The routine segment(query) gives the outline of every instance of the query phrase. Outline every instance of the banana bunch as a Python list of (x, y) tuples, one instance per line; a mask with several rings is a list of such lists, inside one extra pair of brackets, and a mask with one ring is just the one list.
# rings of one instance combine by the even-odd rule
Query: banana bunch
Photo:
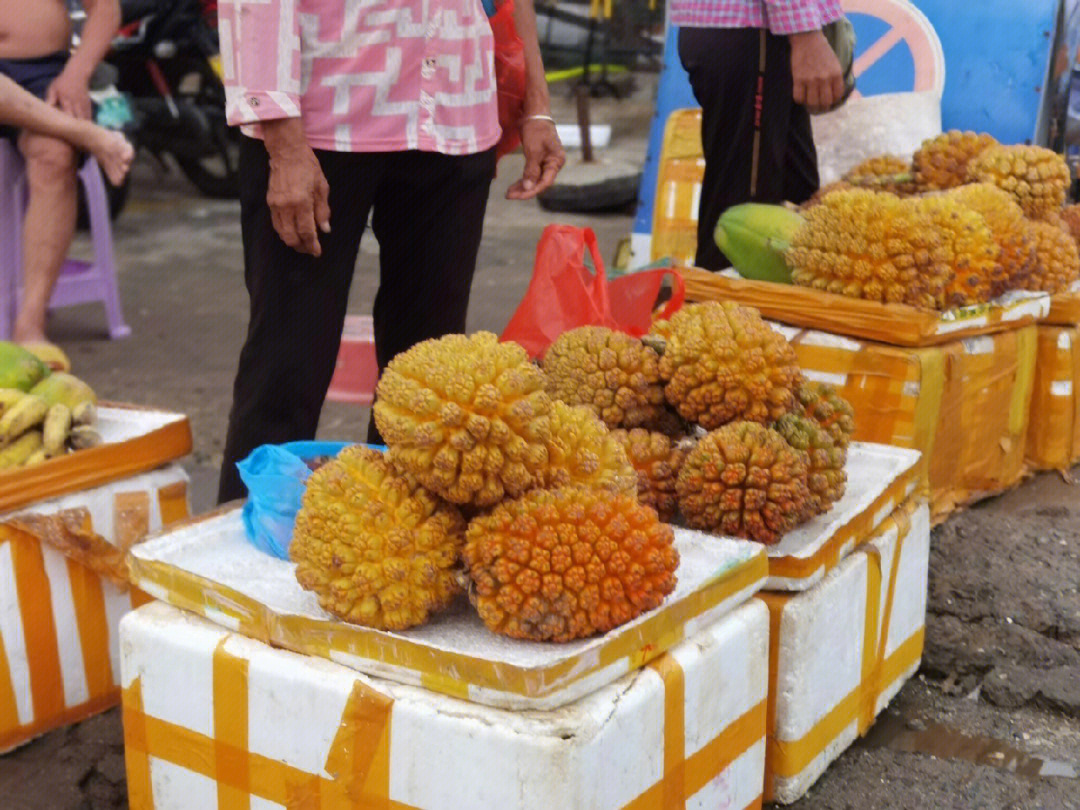
[(0, 388), (0, 470), (29, 467), (72, 451), (97, 446), (103, 442), (96, 428), (96, 395), (86, 383), (65, 372), (54, 372), (25, 392), (16, 388)]

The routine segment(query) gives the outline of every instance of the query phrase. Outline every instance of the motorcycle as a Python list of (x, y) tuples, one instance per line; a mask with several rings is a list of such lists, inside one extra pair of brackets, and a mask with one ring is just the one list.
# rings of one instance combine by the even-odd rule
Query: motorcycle
[(216, 3), (209, 0), (121, 0), (122, 25), (104, 61), (116, 71), (115, 86), (128, 100), (134, 121), (131, 134), (137, 148), (145, 149), (165, 165), (165, 155), (171, 156), (185, 176), (208, 198), (235, 198), (238, 194), (238, 136), (225, 120), (225, 97), (216, 24)]

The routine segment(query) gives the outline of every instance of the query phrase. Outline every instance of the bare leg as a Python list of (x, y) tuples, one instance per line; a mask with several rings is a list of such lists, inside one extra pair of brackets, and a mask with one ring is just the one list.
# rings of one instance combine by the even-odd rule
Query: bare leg
[(24, 132), (18, 144), (26, 161), (29, 201), (24, 222), (23, 245), (23, 300), (14, 325), (14, 339), (18, 342), (45, 341), (45, 319), (47, 307), (54, 286), (70, 247), (74, 233), (77, 209), (75, 151), (66, 142), (45, 136)]
[(69, 115), (45, 103), (23, 89), (5, 76), (0, 75), (0, 123), (12, 125), (25, 130), (63, 140), (94, 155), (109, 180), (116, 186), (121, 182), (131, 164), (135, 151), (123, 136)]

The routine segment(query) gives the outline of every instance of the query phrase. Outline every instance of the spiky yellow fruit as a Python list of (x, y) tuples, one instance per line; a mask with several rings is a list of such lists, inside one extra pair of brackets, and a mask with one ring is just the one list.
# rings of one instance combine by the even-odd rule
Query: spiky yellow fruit
[(924, 141), (913, 156), (912, 165), (918, 185), (925, 190), (942, 190), (959, 186), (968, 181), (968, 166), (970, 161), (989, 147), (997, 145), (996, 139), (989, 135), (952, 130)]
[(376, 424), (388, 448), (388, 460), (399, 470), (414, 475), (422, 485), (453, 503), (486, 506), (523, 492), (539, 483), (547, 465), (551, 402), (542, 370), (531, 364), (525, 350), (515, 343), (500, 343), (494, 333), (482, 332), (470, 336), (456, 335), (425, 341), (392, 359), (380, 380), (373, 410)]
[(820, 427), (826, 431), (835, 443), (845, 448), (849, 445), (855, 430), (855, 416), (853, 408), (847, 400), (840, 395), (836, 387), (828, 383), (803, 380), (796, 389), (795, 394), (796, 407), (793, 411), (812, 420)]
[(817, 205), (805, 212), (805, 224), (795, 234), (787, 254), (794, 283), (831, 293), (886, 303), (901, 303), (924, 308), (944, 308), (947, 288), (953, 277), (948, 252), (930, 214), (916, 199), (901, 199), (891, 194), (860, 190), (846, 190), (829, 194)]
[(1026, 216), (1035, 219), (1040, 219), (1060, 210), (1063, 206), (1071, 180), (1068, 167), (1063, 157), (1052, 150), (1037, 146), (1021, 145), (1002, 146), (998, 145), (986, 149), (970, 162), (968, 169), (968, 180), (975, 182), (989, 182), (1008, 192), (1016, 199)]
[(464, 540), (465, 523), (457, 509), (424, 490), (410, 477), (396, 473), (378, 451), (359, 446), (347, 448), (312, 474), (308, 481), (288, 552), (297, 565), (296, 575), (301, 586), (316, 593), (324, 610), (349, 622), (381, 629), (398, 630), (423, 624), (433, 613), (447, 606), (458, 590), (454, 572)]
[(706, 302), (686, 305), (668, 320), (654, 322), (651, 337), (663, 344), (659, 373), (665, 381), (665, 397), (683, 418), (709, 429), (740, 419), (765, 423), (772, 421), (789, 410), (792, 404), (792, 391), (799, 374), (795, 352), (786, 339), (767, 325), (756, 310), (730, 302)]
[(1043, 291), (1054, 294), (1066, 291), (1075, 282), (1080, 278), (1080, 258), (1076, 242), (1061, 223), (1038, 221), (1028, 221), (1030, 231), (1035, 241), (1035, 271), (1027, 281), (1026, 289)]
[(555, 340), (544, 355), (542, 366), (548, 378), (548, 390), (552, 397), (570, 404), (587, 406), (611, 428), (638, 426), (658, 417), (664, 405), (663, 390), (658, 371), (658, 357), (655, 351), (629, 335), (602, 326), (584, 326), (566, 332)]
[(854, 186), (893, 193), (899, 196), (908, 196), (916, 193), (918, 189), (911, 162), (894, 155), (882, 155), (866, 159), (844, 174), (842, 180)]
[(680, 511), (688, 526), (773, 545), (805, 518), (810, 497), (808, 486), (808, 459), (806, 454), (793, 448), (775, 430), (756, 423), (736, 422), (707, 434), (687, 456), (677, 480)]
[(1064, 207), (1060, 212), (1060, 218), (1075, 241), (1080, 242), (1080, 204), (1072, 204)]
[(563, 642), (611, 630), (660, 605), (675, 586), (679, 555), (674, 546), (672, 527), (660, 522), (654, 510), (638, 504), (633, 496), (578, 487), (554, 490), (535, 490), (516, 500), (506, 501), (469, 524), (463, 556), (475, 587), (469, 592), (481, 618), (491, 630), (514, 638)]
[(998, 259), (1001, 269), (997, 276), (999, 280), (992, 289), (991, 296), (996, 297), (1011, 289), (1020, 289), (1035, 269), (1035, 246), (1022, 210), (1011, 195), (991, 183), (974, 183), (954, 188), (945, 194), (981, 215), (989, 228), (999, 249)]
[(792, 447), (807, 454), (808, 460), (808, 484), (809, 496), (803, 518), (807, 519), (827, 512), (845, 493), (847, 478), (845, 467), (847, 456), (846, 448), (838, 444), (827, 431), (810, 418), (792, 412), (779, 419), (773, 427)]
[(987, 223), (981, 215), (949, 195), (921, 197), (914, 203), (929, 214), (933, 225), (941, 236), (945, 260), (953, 272), (944, 292), (945, 306), (949, 308), (988, 302), (993, 296), (994, 290), (1004, 288), (1005, 274), (999, 259), (1000, 250)]
[(625, 448), (627, 455), (637, 474), (637, 493), (639, 502), (654, 507), (662, 521), (669, 522), (675, 517), (678, 506), (676, 487), (677, 476), (694, 442), (689, 440), (673, 441), (668, 435), (639, 428), (628, 430), (615, 430), (612, 434)]
[(588, 407), (568, 405), (556, 399), (551, 410), (551, 434), (548, 444), (549, 463), (542, 474), (541, 484), (548, 488), (581, 485), (628, 493), (636, 493), (636, 474), (628, 459), (622, 445)]

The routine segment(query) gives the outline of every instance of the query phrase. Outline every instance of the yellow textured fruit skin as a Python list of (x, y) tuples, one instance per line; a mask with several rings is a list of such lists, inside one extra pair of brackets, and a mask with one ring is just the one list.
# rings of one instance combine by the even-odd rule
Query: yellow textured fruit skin
[(500, 343), (494, 333), (482, 332), (470, 336), (456, 335), (425, 341), (392, 359), (379, 381), (373, 412), (377, 426), (388, 448), (388, 460), (401, 471), (414, 475), (423, 486), (453, 503), (486, 506), (523, 492), (538, 483), (547, 464), (551, 400), (546, 391), (543, 371), (531, 364), (525, 350), (515, 343)]
[(687, 526), (753, 540), (773, 545), (805, 518), (810, 500), (807, 454), (793, 448), (775, 430), (756, 423), (737, 422), (714, 431), (702, 438), (688, 455), (678, 476), (677, 485), (680, 509)]
[(802, 519), (807, 519), (827, 512), (845, 493), (847, 478), (845, 467), (847, 456), (846, 448), (838, 445), (827, 431), (807, 417), (793, 413), (784, 416), (774, 425), (774, 429), (795, 449), (806, 453), (808, 458), (808, 481), (809, 497)]
[(535, 490), (516, 500), (506, 501), (469, 524), (463, 556), (474, 586), (469, 594), (482, 620), (492, 631), (516, 638), (564, 642), (611, 630), (660, 605), (675, 586), (678, 560), (671, 527), (658, 520), (655, 510), (637, 503), (634, 497), (581, 487), (552, 490)]
[(1000, 260), (1000, 250), (983, 216), (950, 196), (942, 195), (917, 199), (916, 204), (927, 212), (942, 238), (945, 261), (952, 270), (952, 276), (944, 291), (945, 303), (947, 308), (967, 306), (990, 301), (995, 290), (1004, 288), (1005, 276)]
[(930, 214), (916, 198), (900, 199), (894, 195), (863, 190), (835, 191), (805, 213), (806, 224), (796, 232), (787, 255), (794, 283), (831, 293), (886, 303), (897, 303), (932, 309), (945, 307), (946, 289), (953, 277), (948, 252)]
[(773, 421), (792, 407), (792, 391), (799, 374), (795, 351), (784, 338), (764, 322), (756, 310), (729, 302), (706, 302), (686, 305), (666, 321), (655, 321), (651, 334), (665, 343), (660, 362), (661, 377), (666, 381), (665, 396), (683, 419), (710, 430), (738, 419), (765, 423)]
[(854, 186), (893, 193), (899, 196), (909, 196), (917, 192), (918, 188), (911, 162), (894, 155), (882, 155), (866, 159), (851, 169), (842, 176), (842, 180)]
[(1028, 280), (1026, 289), (1043, 291), (1054, 294), (1066, 291), (1070, 286), (1080, 278), (1080, 257), (1076, 243), (1063, 224), (1059, 223), (1036, 221), (1028, 221), (1030, 232), (1035, 242), (1035, 271)]
[(995, 298), (1009, 290), (1022, 288), (1035, 269), (1035, 246), (1022, 210), (1012, 196), (998, 187), (988, 183), (973, 183), (950, 190), (946, 195), (981, 215), (989, 228), (999, 249), (998, 261), (1001, 266), (990, 294)]
[(551, 436), (548, 442), (548, 465), (543, 472), (541, 484), (548, 488), (581, 485), (607, 489), (618, 492), (636, 493), (636, 472), (630, 464), (622, 445), (588, 407), (568, 405), (556, 399), (551, 408)]
[(998, 186), (1012, 195), (1028, 217), (1038, 219), (1046, 217), (1062, 209), (1071, 180), (1068, 167), (1063, 157), (1052, 150), (1037, 146), (1019, 145), (1002, 146), (998, 145), (986, 149), (968, 164), (968, 179), (973, 182), (988, 182)]
[(988, 148), (997, 145), (997, 141), (990, 135), (952, 130), (925, 141), (913, 156), (912, 165), (918, 185), (925, 190), (942, 190), (959, 186), (968, 181), (968, 165), (971, 160)]
[(548, 379), (548, 390), (552, 397), (572, 405), (586, 405), (611, 428), (640, 426), (658, 417), (664, 405), (663, 389), (658, 370), (658, 357), (655, 351), (629, 335), (599, 326), (586, 326), (571, 330), (558, 337), (545, 352), (542, 365)]
[(1073, 204), (1064, 207), (1060, 212), (1060, 219), (1075, 241), (1080, 241), (1080, 204)]
[(379, 629), (398, 630), (423, 624), (433, 613), (447, 606), (459, 590), (454, 573), (464, 539), (465, 523), (457, 509), (424, 490), (410, 477), (396, 473), (377, 450), (351, 446), (310, 475), (288, 554), (297, 563), (296, 576), (303, 588), (316, 592), (323, 608), (343, 620)]
[(845, 448), (849, 445), (855, 430), (855, 417), (853, 408), (848, 401), (841, 396), (835, 386), (828, 383), (804, 381), (797, 388), (795, 394), (796, 406), (794, 412), (813, 420), (816, 424), (825, 430), (836, 444)]
[(638, 501), (655, 509), (663, 522), (671, 522), (676, 516), (678, 505), (676, 486), (677, 476), (693, 443), (673, 441), (668, 435), (639, 428), (628, 430), (615, 430), (611, 435), (624, 446), (628, 457), (637, 474), (637, 491)]

